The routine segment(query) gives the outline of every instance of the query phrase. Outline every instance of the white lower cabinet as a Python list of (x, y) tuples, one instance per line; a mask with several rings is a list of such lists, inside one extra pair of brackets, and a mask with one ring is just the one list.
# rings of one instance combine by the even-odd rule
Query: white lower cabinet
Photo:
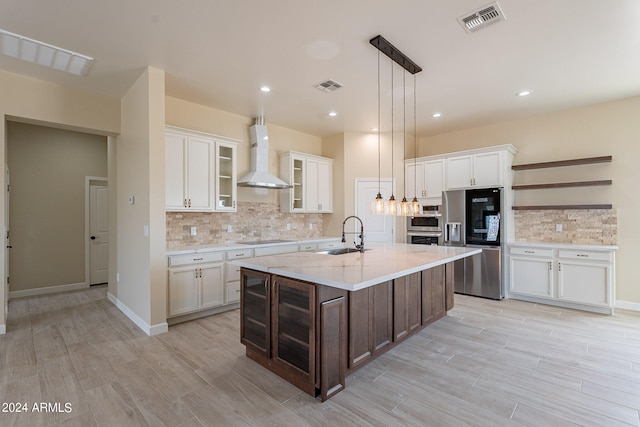
[(203, 309), (215, 307), (224, 304), (223, 271), (223, 263), (215, 264), (200, 264), (169, 269), (168, 316), (170, 317), (189, 313)]
[(168, 273), (167, 318), (175, 318), (173, 322), (183, 321), (187, 318), (202, 316), (237, 308), (240, 300), (240, 267), (233, 264), (234, 260), (246, 258), (314, 250), (338, 248), (345, 245), (338, 239), (318, 242), (281, 244), (270, 246), (246, 247), (234, 249), (168, 256)]
[(554, 292), (554, 286), (552, 260), (547, 258), (521, 257), (511, 256), (511, 291), (517, 293), (539, 297), (549, 298), (553, 298)]
[(544, 247), (540, 245), (528, 246), (510, 246), (509, 257), (510, 280), (509, 293), (510, 298), (539, 302), (604, 313), (613, 313), (615, 298), (615, 248), (601, 247), (573, 249), (567, 246), (552, 245)]

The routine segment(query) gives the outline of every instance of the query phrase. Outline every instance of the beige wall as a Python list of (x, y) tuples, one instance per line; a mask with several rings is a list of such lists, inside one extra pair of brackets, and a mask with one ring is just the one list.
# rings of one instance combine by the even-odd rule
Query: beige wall
[[(144, 323), (141, 327), (151, 334), (155, 333), (154, 328), (162, 328), (166, 323), (166, 260), (165, 253), (166, 225), (164, 211), (164, 116), (164, 72), (149, 67), (129, 90), (122, 100), (122, 130), (117, 142), (117, 222), (118, 226), (117, 251), (119, 279), (116, 298)], [(129, 196), (134, 196), (134, 204), (129, 203)]]
[(12, 187), (10, 195), (10, 226), (12, 247), (10, 261), (11, 292), (58, 285), (81, 284), (90, 279), (85, 277), (85, 176), (107, 177), (107, 137), (65, 130), (13, 122), (7, 122), (8, 146), (8, 162)]
[[(77, 90), (11, 73), (0, 71), (0, 91), (2, 102), (0, 102), (0, 114), (2, 118), (0, 126), (0, 164), (6, 164), (6, 137), (5, 120), (17, 118), (22, 121), (27, 121), (103, 135), (114, 135), (118, 133), (120, 128), (120, 107), (119, 100), (112, 98)], [(5, 305), (5, 287), (4, 280), (0, 281), (0, 329), (6, 318)], [(5, 236), (4, 223), (4, 209), (0, 209), (0, 225), (3, 229), (1, 234)], [(5, 277), (4, 263), (0, 263), (0, 277)], [(4, 205), (5, 199), (5, 193), (0, 191), (0, 204)], [(0, 188), (5, 188), (4, 173), (0, 177)], [(4, 258), (5, 245), (0, 245), (0, 258)]]
[(640, 200), (637, 196), (637, 188), (640, 177), (638, 162), (640, 155), (640, 120), (640, 97), (626, 99), (584, 107), (526, 119), (512, 121), (420, 139), (418, 155), (422, 156), (474, 148), (504, 144), (512, 144), (520, 150), (513, 163), (518, 164), (595, 156), (612, 155), (614, 162), (607, 164), (543, 170), (529, 173), (515, 172), (515, 182), (520, 183), (548, 182), (570, 180), (613, 179), (613, 185), (609, 187), (593, 187), (575, 190), (571, 189), (517, 192), (515, 200), (516, 204), (569, 203), (611, 203), (618, 214), (618, 251), (616, 256), (617, 300), (640, 304), (640, 271), (634, 265), (640, 254), (640, 228), (637, 223), (640, 210)]
[[(327, 229), (330, 235), (340, 234), (343, 218), (355, 214), (355, 178), (378, 178), (378, 133), (344, 133), (342, 146), (343, 154), (342, 159), (337, 163), (341, 166), (342, 190), (338, 193), (343, 197), (339, 199), (334, 196), (336, 208), (341, 208), (340, 210), (334, 209), (334, 217), (338, 212), (342, 213), (340, 217), (332, 219)], [(389, 134), (381, 134), (380, 145), (380, 177), (384, 179), (394, 178), (396, 190), (394, 194), (397, 200), (401, 200), (404, 192), (404, 164), (402, 134), (395, 133), (393, 147), (393, 170), (392, 172), (391, 139)], [(396, 241), (404, 242), (405, 225), (403, 217), (396, 220)], [(328, 141), (331, 152), (338, 156), (339, 152), (340, 141), (333, 139)], [(391, 194), (382, 194), (385, 199), (389, 198)]]

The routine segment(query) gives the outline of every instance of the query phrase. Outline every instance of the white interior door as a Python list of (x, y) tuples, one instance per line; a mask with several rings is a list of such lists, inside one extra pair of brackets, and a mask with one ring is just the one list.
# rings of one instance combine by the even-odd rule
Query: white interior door
[(378, 215), (370, 213), (371, 201), (375, 199), (379, 190), (383, 196), (388, 198), (392, 192), (393, 184), (391, 179), (380, 179), (380, 188), (378, 179), (356, 179), (356, 215), (364, 221), (365, 239), (365, 248), (367, 242), (372, 242), (391, 243), (395, 241), (395, 217), (384, 215)]
[(90, 241), (89, 245), (90, 275), (90, 285), (99, 284), (108, 282), (108, 255), (109, 251), (108, 228), (109, 224), (108, 217), (108, 187), (91, 185), (89, 199), (89, 229)]

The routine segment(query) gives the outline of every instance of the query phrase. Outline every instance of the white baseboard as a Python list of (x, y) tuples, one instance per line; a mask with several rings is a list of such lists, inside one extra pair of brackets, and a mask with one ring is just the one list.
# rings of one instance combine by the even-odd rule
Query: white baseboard
[(6, 334), (6, 324), (0, 324), (0, 335), (2, 335)]
[(143, 320), (116, 297), (108, 292), (107, 295), (108, 300), (111, 302), (133, 322), (137, 326), (144, 332), (148, 335), (151, 336), (163, 333), (168, 331), (168, 325), (166, 322), (154, 325), (150, 325)]
[(615, 304), (615, 308), (620, 309), (628, 310), (632, 311), (636, 311), (640, 312), (640, 303), (624, 301), (620, 300), (616, 300)]
[(50, 286), (38, 288), (24, 290), (14, 291), (9, 291), (9, 299), (16, 298), (41, 295), (75, 290), (85, 289), (89, 288), (89, 284), (85, 282), (81, 283), (70, 284)]

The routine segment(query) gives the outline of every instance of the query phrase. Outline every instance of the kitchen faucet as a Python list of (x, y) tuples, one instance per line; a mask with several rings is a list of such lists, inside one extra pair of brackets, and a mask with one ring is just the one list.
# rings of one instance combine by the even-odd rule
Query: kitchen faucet
[(360, 233), (358, 237), (360, 238), (360, 244), (354, 246), (361, 252), (365, 252), (364, 243), (364, 228), (363, 221), (357, 216), (353, 215), (345, 218), (342, 225), (342, 242), (346, 242), (345, 234), (357, 234), (357, 232), (345, 232), (345, 225), (348, 219), (352, 218), (357, 219), (360, 223)]

